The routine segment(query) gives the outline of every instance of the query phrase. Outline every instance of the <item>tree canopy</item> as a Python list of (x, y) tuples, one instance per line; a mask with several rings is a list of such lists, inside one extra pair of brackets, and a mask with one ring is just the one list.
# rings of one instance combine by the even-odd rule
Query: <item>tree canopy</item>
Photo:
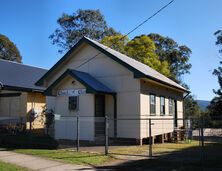
[(57, 20), (58, 25), (59, 23), (59, 28), (56, 29), (53, 34), (52, 33), (49, 37), (52, 41), (52, 43), (58, 45), (60, 48), (59, 52), (69, 51), (68, 50), (73, 46), (84, 36), (86, 36), (92, 39), (99, 41), (105, 37), (106, 36), (114, 35), (118, 33), (111, 27), (108, 27), (108, 26), (103, 15), (101, 14), (99, 10), (86, 10), (78, 9), (77, 12), (70, 15), (65, 13)]
[(101, 41), (100, 43), (101, 43), (121, 53), (126, 54), (126, 45), (129, 41), (129, 38), (127, 37), (123, 37), (123, 35), (119, 34), (115, 34), (117, 35), (108, 36), (104, 37)]
[(177, 42), (172, 39), (168, 37), (164, 37), (156, 33), (152, 33), (148, 35), (135, 36), (131, 41), (127, 38), (118, 42), (118, 39), (121, 39), (122, 35), (115, 35), (106, 37), (100, 42), (110, 47), (135, 59), (153, 68), (168, 77), (177, 82), (182, 83), (181, 78), (182, 75), (189, 73), (191, 66), (189, 62), (191, 51), (188, 47), (184, 45), (180, 46)]
[[(222, 61), (220, 61), (219, 66), (218, 68), (214, 69), (213, 73), (212, 74), (217, 77), (217, 78), (219, 85), (219, 89), (217, 90), (213, 90), (216, 96), (212, 99), (209, 106), (208, 107), (208, 111), (210, 115), (211, 116), (213, 117), (218, 116), (222, 116), (222, 84)], [(219, 52), (222, 53), (222, 31), (220, 30), (216, 32), (215, 33), (216, 39), (217, 39), (215, 44), (218, 46), (219, 46)]]
[(159, 57), (155, 52), (156, 48), (154, 43), (149, 37), (145, 35), (140, 35), (142, 36), (137, 36), (130, 41), (126, 44), (126, 54), (131, 57), (147, 65), (163, 74), (168, 77), (170, 76), (169, 66), (167, 62), (168, 61), (160, 61)]
[(15, 61), (20, 63), (22, 62), (22, 58), (19, 51), (16, 46), (13, 42), (9, 40), (9, 38), (4, 35), (0, 34), (0, 58), (3, 59), (11, 61)]
[(168, 62), (170, 69), (170, 78), (175, 81), (180, 82), (181, 82), (181, 76), (185, 74), (189, 73), (189, 71), (192, 66), (189, 62), (190, 54), (192, 53), (191, 49), (184, 45), (178, 45), (178, 43), (172, 39), (168, 37), (165, 37), (155, 33), (152, 33), (147, 36), (150, 38), (154, 41), (156, 49), (156, 54), (158, 55), (161, 62), (166, 61)]
[(52, 40), (52, 43), (58, 45), (60, 48), (59, 52), (67, 51), (73, 46), (84, 36), (86, 36), (92, 39), (99, 41), (104, 44), (141, 62), (149, 66), (175, 81), (181, 83), (181, 76), (189, 72), (191, 65), (189, 62), (191, 51), (188, 47), (183, 45), (181, 46), (175, 41), (169, 37), (165, 37), (155, 33), (152, 33), (148, 35), (144, 35), (136, 36), (131, 40), (127, 37), (123, 37), (120, 32), (115, 31), (112, 27), (108, 27), (104, 17), (99, 10), (85, 10), (79, 9), (74, 13), (70, 15), (65, 13), (60, 17), (58, 18), (57, 22), (59, 26), (55, 31), (55, 32), (48, 37)]
[(185, 98), (184, 103), (185, 107), (184, 105), (185, 111), (184, 110), (185, 114), (186, 119), (187, 118), (191, 117), (196, 118), (200, 117), (200, 113), (201, 113), (199, 105), (198, 105), (196, 100), (195, 100), (193, 95), (187, 95), (189, 96)]

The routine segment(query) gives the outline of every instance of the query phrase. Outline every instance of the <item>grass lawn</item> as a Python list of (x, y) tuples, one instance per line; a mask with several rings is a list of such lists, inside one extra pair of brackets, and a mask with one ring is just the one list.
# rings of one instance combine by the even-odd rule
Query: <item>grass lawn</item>
[(12, 164), (6, 163), (0, 161), (0, 171), (28, 171), (28, 169), (23, 168)]
[[(180, 151), (188, 148), (197, 147), (199, 146), (199, 142), (197, 141), (193, 141), (189, 143), (185, 142), (173, 143), (155, 144), (152, 147), (153, 155), (158, 154), (156, 155), (167, 153), (178, 151)], [(145, 145), (141, 146), (130, 146), (118, 147), (110, 150), (110, 153), (117, 154), (139, 154), (148, 155), (149, 149), (148, 145)]]
[[(35, 155), (57, 160), (64, 162), (76, 164), (91, 165), (96, 166), (94, 167), (103, 169), (126, 170), (145, 170), (162, 171), (160, 170), (169, 171), (180, 171), (191, 170), (198, 171), (203, 169), (207, 171), (209, 170), (216, 171), (222, 170), (222, 143), (206, 143), (205, 145), (204, 156), (200, 155), (202, 151), (197, 141), (193, 141), (190, 143), (173, 143), (157, 144), (153, 145), (153, 152), (154, 158), (150, 159), (137, 155), (148, 155), (148, 145), (141, 146), (115, 147), (110, 148), (110, 153), (108, 157), (103, 154), (95, 153), (78, 152), (67, 150), (48, 150), (26, 149), (18, 149), (13, 151), (20, 153)], [(114, 166), (106, 166), (106, 164), (114, 163), (120, 159), (124, 158), (125, 162), (126, 160), (135, 158), (131, 162), (122, 164), (120, 163)], [(204, 159), (202, 162), (202, 156)]]
[[(163, 171), (161, 170), (168, 171), (187, 171), (185, 170), (194, 171), (200, 171), (204, 169), (206, 171), (210, 170), (215, 171), (222, 171), (222, 143), (205, 142), (204, 153), (202, 153), (202, 148), (200, 148), (198, 141), (193, 141), (190, 143), (176, 143), (178, 144), (173, 143), (157, 144), (153, 145), (153, 155), (154, 155), (153, 159), (146, 159), (137, 160), (130, 162), (127, 166), (123, 165), (115, 166), (122, 169), (119, 170), (142, 170)], [(131, 156), (141, 154), (148, 155), (148, 146), (137, 147), (136, 146), (117, 148), (111, 151), (113, 154), (122, 156), (124, 154)], [(108, 169), (115, 169), (115, 167), (109, 167)]]
[(39, 156), (64, 162), (69, 163), (84, 165), (94, 165), (92, 166), (102, 165), (107, 162), (109, 162), (113, 160), (113, 158), (109, 156), (105, 156), (104, 154), (93, 153), (79, 152), (68, 150), (49, 150), (31, 149), (18, 149), (13, 151), (24, 154), (27, 154)]

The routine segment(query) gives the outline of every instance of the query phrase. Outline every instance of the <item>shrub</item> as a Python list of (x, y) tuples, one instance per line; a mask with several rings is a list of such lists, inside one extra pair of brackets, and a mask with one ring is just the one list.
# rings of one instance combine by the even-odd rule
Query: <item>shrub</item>
[(23, 148), (28, 149), (56, 149), (58, 146), (58, 142), (51, 137), (46, 135), (40, 136), (33, 135), (29, 134), (25, 133), (27, 134), (13, 135), (1, 135), (0, 138), (0, 145), (1, 147), (10, 148)]

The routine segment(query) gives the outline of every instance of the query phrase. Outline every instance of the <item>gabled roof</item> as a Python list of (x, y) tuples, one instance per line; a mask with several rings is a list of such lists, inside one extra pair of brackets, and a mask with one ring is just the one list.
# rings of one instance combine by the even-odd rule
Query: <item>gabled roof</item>
[(37, 81), (36, 85), (42, 85), (45, 78), (54, 71), (57, 67), (68, 59), (69, 59), (71, 53), (75, 51), (82, 43), (86, 43), (92, 46), (98, 50), (102, 53), (106, 54), (109, 57), (125, 67), (134, 73), (134, 77), (137, 78), (147, 78), (165, 85), (167, 85), (186, 92), (189, 91), (177, 83), (158, 72), (150, 67), (125, 55), (118, 52), (108, 47), (97, 42), (86, 37), (83, 37), (79, 42), (58, 61), (46, 74), (41, 77), (41, 79)]
[(0, 81), (3, 85), (3, 89), (11, 90), (28, 91), (36, 91), (43, 92), (45, 88), (41, 87), (35, 85), (36, 80), (40, 79), (47, 71), (46, 69), (39, 68), (22, 64), (15, 62), (0, 59)]
[(48, 95), (52, 95), (52, 90), (55, 86), (59, 84), (61, 80), (65, 78), (68, 75), (72, 76), (72, 77), (78, 81), (86, 87), (86, 92), (89, 93), (93, 93), (110, 94), (114, 94), (116, 93), (109, 88), (100, 82), (89, 74), (84, 72), (74, 70), (70, 69), (67, 69), (56, 81), (45, 90), (45, 94)]

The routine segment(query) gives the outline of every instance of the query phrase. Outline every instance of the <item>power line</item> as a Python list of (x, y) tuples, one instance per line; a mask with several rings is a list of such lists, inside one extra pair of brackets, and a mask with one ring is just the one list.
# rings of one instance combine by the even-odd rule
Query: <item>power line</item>
[[(113, 43), (109, 46), (106, 46), (108, 47), (104, 49), (106, 50), (109, 49), (111, 47), (116, 43), (117, 43), (117, 42), (122, 40), (136, 30), (144, 24), (154, 17), (166, 8), (176, 0), (172, 0), (169, 2), (157, 11), (150, 16), (145, 20), (138, 25), (126, 34), (123, 36), (117, 41)], [(78, 68), (82, 66), (90, 61), (101, 54), (101, 52), (98, 53), (94, 56), (81, 64), (75, 68)]]

